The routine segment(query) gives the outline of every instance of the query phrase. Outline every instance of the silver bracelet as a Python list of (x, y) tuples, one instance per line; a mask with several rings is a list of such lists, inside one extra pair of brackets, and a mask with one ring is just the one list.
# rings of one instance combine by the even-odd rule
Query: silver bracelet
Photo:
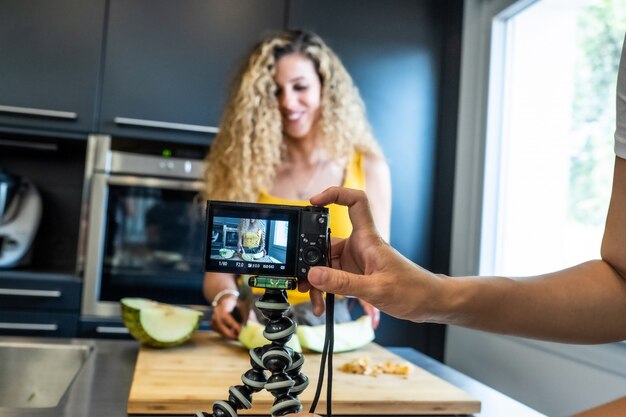
[(215, 308), (217, 307), (221, 299), (222, 298), (226, 295), (231, 295), (237, 297), (240, 295), (239, 291), (231, 289), (224, 289), (217, 293), (213, 300), (211, 304), (212, 307)]

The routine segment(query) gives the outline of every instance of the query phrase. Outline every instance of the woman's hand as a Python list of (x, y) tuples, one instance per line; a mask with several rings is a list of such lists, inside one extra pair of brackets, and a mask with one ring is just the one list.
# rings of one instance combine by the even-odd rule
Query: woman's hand
[(372, 328), (376, 330), (380, 322), (380, 310), (369, 303), (361, 299), (358, 299), (365, 313), (371, 318)]
[(211, 328), (219, 333), (228, 339), (236, 340), (241, 329), (240, 325), (231, 314), (237, 305), (237, 298), (233, 295), (225, 295), (220, 300), (217, 306), (213, 309), (213, 313), (211, 323)]

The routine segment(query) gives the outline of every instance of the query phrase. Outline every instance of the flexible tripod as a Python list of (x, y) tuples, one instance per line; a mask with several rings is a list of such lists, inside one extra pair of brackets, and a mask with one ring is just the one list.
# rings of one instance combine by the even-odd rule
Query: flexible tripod
[[(206, 413), (198, 413), (198, 417), (238, 417), (237, 410), (252, 408), (252, 395), (264, 389), (270, 392), (275, 398), (271, 411), (271, 416), (280, 416), (301, 411), (302, 405), (298, 397), (306, 388), (309, 383), (309, 378), (300, 372), (304, 361), (304, 356), (285, 345), (296, 331), (296, 323), (284, 314), (289, 310), (290, 306), (285, 289), (295, 289), (297, 280), (288, 278), (250, 277), (250, 286), (264, 288), (266, 293), (254, 304), (269, 321), (266, 326), (263, 333), (270, 343), (261, 347), (254, 348), (249, 351), (251, 368), (241, 376), (243, 385), (230, 386), (228, 400), (218, 400), (213, 405), (212, 414)], [(268, 379), (265, 373), (267, 369), (271, 374)]]

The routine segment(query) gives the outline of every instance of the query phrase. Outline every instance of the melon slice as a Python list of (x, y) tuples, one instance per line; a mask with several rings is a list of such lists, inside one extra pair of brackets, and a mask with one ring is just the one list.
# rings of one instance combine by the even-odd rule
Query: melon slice
[[(374, 340), (375, 336), (369, 316), (365, 315), (358, 319), (350, 322), (340, 323), (334, 325), (334, 352), (343, 352), (357, 349), (366, 345)], [(325, 332), (325, 324), (314, 326), (299, 325), (296, 330), (300, 344), (306, 349), (317, 352), (323, 352)]]
[(169, 347), (179, 345), (188, 340), (201, 323), (202, 312), (188, 308), (171, 305), (142, 298), (123, 298), (121, 301), (123, 321), (132, 336), (143, 344), (154, 347)]
[[(263, 333), (265, 326), (257, 322), (248, 321), (241, 329), (238, 338), (239, 342), (248, 350), (258, 347), (261, 347), (271, 342), (264, 337)], [(294, 334), (286, 345), (297, 352), (302, 352), (302, 348), (299, 342), (298, 336)]]

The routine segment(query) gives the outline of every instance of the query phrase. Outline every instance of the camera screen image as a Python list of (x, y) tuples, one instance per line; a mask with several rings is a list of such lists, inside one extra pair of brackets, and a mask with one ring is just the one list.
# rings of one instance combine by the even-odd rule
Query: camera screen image
[(211, 202), (207, 206), (207, 241), (205, 257), (205, 271), (278, 276), (295, 276), (295, 266), (299, 213), (299, 209), (286, 206), (279, 206), (256, 204)]

